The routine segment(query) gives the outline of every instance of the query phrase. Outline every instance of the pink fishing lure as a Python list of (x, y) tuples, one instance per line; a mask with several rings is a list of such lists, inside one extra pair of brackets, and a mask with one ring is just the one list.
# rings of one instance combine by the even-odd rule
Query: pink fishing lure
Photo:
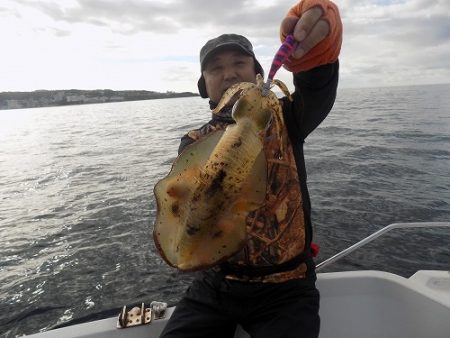
[(270, 85), (273, 80), (276, 73), (295, 49), (298, 44), (293, 35), (289, 34), (284, 41), (275, 55), (273, 60), (271, 66), (268, 77), (263, 89), (263, 96), (267, 95)]
[(269, 73), (268, 78), (271, 82), (273, 80), (276, 73), (290, 55), (293, 52), (297, 45), (297, 41), (294, 39), (293, 35), (289, 34), (286, 38), (275, 55)]

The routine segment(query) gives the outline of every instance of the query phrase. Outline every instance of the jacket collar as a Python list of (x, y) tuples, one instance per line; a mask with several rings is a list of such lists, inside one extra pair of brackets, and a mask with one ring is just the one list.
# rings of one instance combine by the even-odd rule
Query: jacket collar
[[(212, 119), (216, 121), (218, 121), (230, 123), (235, 123), (235, 121), (232, 117), (232, 110), (233, 106), (224, 106), (218, 113), (214, 114), (212, 114)], [(217, 107), (217, 103), (216, 103), (211, 100), (209, 101), (210, 109), (212, 110), (216, 108)]]

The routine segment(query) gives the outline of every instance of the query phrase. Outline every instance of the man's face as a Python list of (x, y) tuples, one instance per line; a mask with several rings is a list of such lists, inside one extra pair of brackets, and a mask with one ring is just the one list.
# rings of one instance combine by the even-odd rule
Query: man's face
[(234, 50), (224, 50), (216, 54), (208, 61), (204, 70), (203, 75), (205, 80), (206, 88), (209, 98), (214, 102), (218, 103), (224, 92), (233, 84), (241, 82), (251, 82), (255, 83), (256, 80), (255, 65), (253, 57)]

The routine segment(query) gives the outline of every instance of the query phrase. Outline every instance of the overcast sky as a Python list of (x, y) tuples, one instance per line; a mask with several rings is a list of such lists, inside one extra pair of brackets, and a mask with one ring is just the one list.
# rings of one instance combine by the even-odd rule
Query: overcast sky
[[(223, 33), (237, 33), (245, 35), (252, 41), (258, 58), (267, 72), (272, 58), (280, 43), (278, 38), (279, 24), (294, 1), (276, 0), (229, 0), (223, 1), (175, 0), (0, 0), (0, 91), (26, 91), (38, 89), (142, 89), (158, 91), (197, 91), (196, 83), (200, 73), (198, 55), (201, 46), (210, 38)], [(344, 26), (344, 40), (340, 58), (341, 62), (340, 86), (344, 88), (443, 83), (450, 83), (450, 0), (337, 0)], [(278, 73), (278, 79), (291, 83), (289, 74), (283, 70)]]

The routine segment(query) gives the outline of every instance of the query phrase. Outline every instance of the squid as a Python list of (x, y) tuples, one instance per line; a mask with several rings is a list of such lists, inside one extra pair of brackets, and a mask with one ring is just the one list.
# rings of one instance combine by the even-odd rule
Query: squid
[[(267, 180), (267, 162), (263, 148), (265, 131), (274, 122), (279, 139), (284, 125), (281, 106), (277, 97), (265, 84), (261, 75), (257, 74), (255, 83), (243, 82), (233, 85), (225, 92), (213, 113), (217, 113), (232, 101), (236, 94), (240, 96), (233, 107), (232, 116), (236, 123), (230, 125), (224, 130), (213, 131), (185, 148), (175, 161), (169, 174), (155, 185), (154, 193), (157, 204), (157, 212), (153, 234), (155, 244), (162, 258), (171, 266), (183, 271), (194, 271), (210, 268), (238, 253), (246, 245), (246, 221), (248, 214), (264, 205)], [(290, 98), (289, 90), (280, 80), (272, 80), (270, 86), (277, 85)]]

